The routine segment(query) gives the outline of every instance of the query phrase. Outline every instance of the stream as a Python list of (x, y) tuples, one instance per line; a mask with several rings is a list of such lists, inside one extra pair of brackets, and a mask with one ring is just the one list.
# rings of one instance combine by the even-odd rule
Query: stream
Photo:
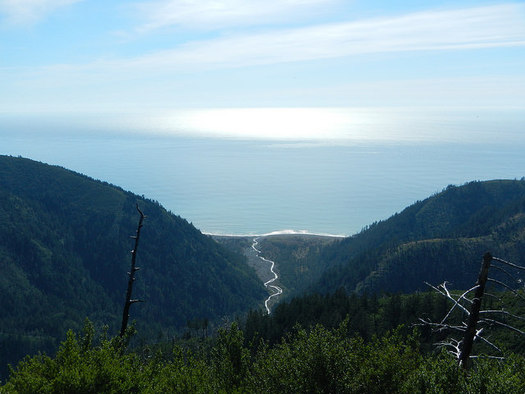
[(253, 239), (252, 249), (255, 251), (258, 258), (265, 262), (270, 263), (270, 271), (274, 277), (264, 283), (264, 286), (274, 291), (265, 301), (265, 307), (269, 315), (271, 312), (269, 305), (270, 300), (274, 297), (281, 295), (283, 291), (279, 286), (272, 284), (278, 277), (277, 273), (274, 271), (275, 263), (274, 261), (267, 259), (261, 256), (261, 250), (257, 249), (258, 241), (258, 237)]

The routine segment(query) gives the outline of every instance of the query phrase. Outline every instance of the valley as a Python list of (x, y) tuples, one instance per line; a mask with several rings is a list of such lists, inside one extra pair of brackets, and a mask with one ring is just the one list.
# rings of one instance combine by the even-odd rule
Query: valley
[[(447, 303), (427, 290), (426, 282), (434, 286), (447, 281), (453, 291), (471, 288), (476, 281), (481, 257), (486, 251), (522, 266), (525, 253), (525, 180), (496, 180), (449, 187), (394, 214), (386, 220), (370, 224), (359, 233), (347, 238), (304, 234), (275, 234), (241, 237), (204, 235), (186, 220), (167, 211), (158, 203), (111, 185), (65, 169), (21, 158), (0, 156), (0, 263), (3, 269), (0, 291), (5, 301), (0, 306), (0, 346), (3, 350), (1, 374), (7, 376), (7, 363), (17, 363), (23, 356), (41, 351), (54, 355), (68, 330), (102, 330), (113, 336), (118, 325), (129, 264), (129, 251), (136, 226), (136, 203), (146, 215), (137, 262), (141, 269), (137, 274), (133, 297), (146, 301), (132, 307), (130, 314), (138, 333), (130, 346), (144, 349), (154, 346), (204, 347), (217, 356), (220, 348), (222, 364), (234, 341), (246, 353), (256, 354), (257, 349), (241, 347), (264, 341), (275, 348), (262, 352), (261, 357), (269, 357), (286, 337), (299, 342), (317, 326), (317, 335), (336, 335), (341, 344), (354, 335), (366, 341), (387, 337), (393, 329), (401, 336), (396, 346), (404, 346), (420, 316), (438, 319), (447, 312)], [(510, 336), (500, 330), (493, 335), (511, 351), (521, 355), (525, 345), (523, 338)], [(524, 279), (521, 273), (495, 272), (494, 280), (507, 280), (512, 291), (522, 294)], [(432, 351), (432, 343), (443, 338), (423, 328), (416, 337), (424, 358)], [(525, 307), (516, 297), (505, 293), (501, 297), (517, 317), (525, 314)], [(525, 329), (519, 321), (518, 331)], [(495, 285), (493, 291), (503, 291)]]
[(273, 306), (280, 302), (283, 297), (285, 299), (297, 294), (302, 289), (306, 288), (314, 279), (319, 277), (323, 267), (314, 263), (312, 256), (318, 254), (321, 248), (341, 239), (341, 237), (310, 234), (277, 234), (255, 236), (228, 236), (212, 235), (214, 240), (233, 251), (244, 254), (247, 259), (247, 264), (254, 269), (260, 279), (266, 287), (273, 286), (269, 292), (269, 296), (264, 302), (264, 307), (269, 314)]

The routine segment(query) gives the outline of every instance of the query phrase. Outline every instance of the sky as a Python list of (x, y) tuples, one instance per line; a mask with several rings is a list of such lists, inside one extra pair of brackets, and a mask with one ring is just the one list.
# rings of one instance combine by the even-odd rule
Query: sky
[[(434, 108), (514, 109), (522, 114), (525, 107), (525, 2), (453, 0), (449, 1), (301, 0), (103, 0), (0, 0), (0, 117), (30, 118), (91, 119), (108, 127), (118, 118), (122, 128), (149, 127), (163, 132), (211, 130), (232, 135), (246, 133), (246, 121), (261, 126), (251, 131), (251, 136), (264, 135), (277, 124), (296, 125), (303, 136), (315, 137), (326, 124), (336, 130), (352, 122), (367, 123), (374, 108), (391, 111), (424, 108)], [(362, 109), (349, 115), (341, 115), (345, 108)], [(293, 137), (280, 130), (271, 135)]]

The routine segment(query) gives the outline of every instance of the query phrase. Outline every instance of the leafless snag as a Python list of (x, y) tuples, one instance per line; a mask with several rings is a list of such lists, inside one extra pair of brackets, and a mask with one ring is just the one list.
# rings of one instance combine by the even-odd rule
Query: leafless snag
[(492, 261), (492, 256), (490, 253), (486, 253), (483, 257), (483, 261), (480, 273), (479, 274), (472, 305), (468, 317), (467, 327), (460, 347), (461, 351), (458, 358), (458, 362), (463, 368), (467, 368), (475, 337), (476, 337), (476, 330), (479, 319), (480, 309), (481, 311), (481, 305), (488, 277), (489, 268)]
[(135, 241), (133, 250), (131, 252), (132, 256), (131, 261), (131, 267), (128, 273), (129, 277), (125, 303), (123, 311), (122, 322), (120, 333), (120, 337), (123, 337), (126, 331), (128, 323), (129, 317), (129, 311), (131, 304), (138, 302), (143, 302), (139, 299), (131, 299), (133, 284), (135, 280), (135, 272), (141, 269), (136, 266), (136, 259), (140, 236), (141, 229), (143, 225), (143, 221), (145, 217), (143, 213), (139, 208), (137, 203), (136, 208), (140, 216), (135, 236), (131, 236)]
[[(447, 281), (437, 286), (426, 283), (431, 288), (453, 303), (448, 312), (439, 323), (428, 320), (420, 319), (420, 325), (430, 326), (435, 332), (450, 331), (462, 334), (461, 339), (453, 338), (437, 343), (437, 346), (446, 348), (458, 361), (459, 365), (464, 368), (468, 368), (469, 360), (480, 356), (471, 354), (475, 342), (483, 342), (501, 355), (503, 351), (483, 335), (488, 328), (495, 326), (503, 327), (525, 336), (523, 331), (511, 325), (492, 318), (494, 314), (517, 320), (525, 320), (525, 317), (517, 316), (503, 309), (493, 309), (481, 310), (483, 296), (500, 298), (485, 292), (485, 288), (488, 282), (494, 283), (510, 291), (515, 295), (525, 300), (525, 298), (511, 286), (503, 282), (488, 277), (490, 267), (492, 267), (502, 272), (512, 279), (516, 278), (509, 271), (492, 263), (500, 263), (511, 269), (525, 271), (525, 267), (520, 266), (492, 256), (487, 252), (483, 258), (481, 269), (475, 286), (458, 296), (454, 296), (447, 288)], [(456, 309), (460, 310), (467, 319), (458, 324), (449, 322), (452, 318), (452, 314)], [(486, 355), (487, 358), (502, 359), (502, 356)], [(521, 284), (521, 280), (517, 279), (516, 283)], [(473, 298), (469, 298), (472, 292), (474, 292)]]

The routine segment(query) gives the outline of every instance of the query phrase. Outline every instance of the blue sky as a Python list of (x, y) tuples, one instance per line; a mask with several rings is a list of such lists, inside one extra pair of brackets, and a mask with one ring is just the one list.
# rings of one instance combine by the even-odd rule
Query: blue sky
[[(231, 108), (255, 108), (261, 121), (271, 116), (267, 108), (480, 108), (525, 108), (525, 3), (492, 1), (392, 1), (292, 0), (157, 0), (153, 1), (83, 0), (0, 0), (0, 114), (12, 116), (85, 116), (141, 115), (142, 123), (161, 124), (169, 120), (171, 128), (184, 127), (191, 117), (185, 110), (209, 109), (208, 123), (231, 122)], [(309, 123), (338, 122), (337, 111), (309, 118), (296, 110), (285, 115), (276, 113), (276, 120), (292, 122), (300, 118)]]

